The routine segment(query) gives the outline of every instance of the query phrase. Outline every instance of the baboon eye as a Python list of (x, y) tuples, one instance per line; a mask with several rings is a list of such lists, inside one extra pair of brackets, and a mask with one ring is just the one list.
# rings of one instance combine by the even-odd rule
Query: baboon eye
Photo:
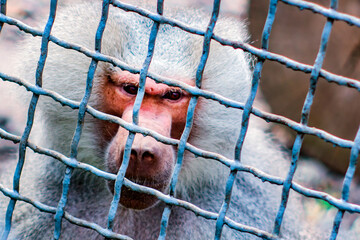
[(164, 96), (162, 97), (164, 98), (175, 101), (180, 99), (182, 96), (182, 92), (179, 90), (171, 90), (167, 92), (166, 92)]
[(133, 84), (124, 84), (123, 87), (124, 91), (132, 95), (136, 95), (138, 90), (138, 86), (137, 86)]

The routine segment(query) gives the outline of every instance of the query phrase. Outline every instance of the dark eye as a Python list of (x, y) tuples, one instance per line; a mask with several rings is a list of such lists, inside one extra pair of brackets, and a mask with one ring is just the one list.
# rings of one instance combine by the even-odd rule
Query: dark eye
[(164, 96), (162, 97), (170, 100), (179, 100), (182, 96), (182, 92), (179, 90), (171, 90), (167, 92), (166, 92)]
[(131, 84), (127, 84), (123, 85), (123, 87), (124, 91), (132, 95), (136, 95), (138, 90), (138, 86)]

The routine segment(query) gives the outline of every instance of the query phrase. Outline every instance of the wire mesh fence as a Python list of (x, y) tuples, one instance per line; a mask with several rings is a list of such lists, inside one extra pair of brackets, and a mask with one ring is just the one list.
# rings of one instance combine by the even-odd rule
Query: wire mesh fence
[[(11, 230), (12, 217), (17, 201), (24, 201), (43, 211), (54, 215), (55, 227), (53, 238), (60, 239), (62, 220), (65, 219), (74, 224), (94, 230), (106, 238), (121, 239), (129, 239), (129, 237), (113, 232), (114, 220), (118, 208), (122, 186), (152, 195), (167, 204), (162, 215), (159, 239), (165, 239), (172, 206), (178, 206), (193, 212), (199, 216), (216, 221), (215, 239), (220, 239), (224, 225), (241, 232), (246, 232), (265, 239), (272, 239), (279, 235), (291, 189), (307, 197), (320, 199), (337, 208), (338, 212), (334, 220), (330, 239), (336, 239), (343, 216), (345, 212), (360, 214), (360, 206), (348, 202), (350, 191), (350, 185), (353, 179), (360, 148), (360, 127), (354, 141), (344, 140), (323, 130), (307, 126), (318, 78), (360, 91), (360, 81), (335, 74), (322, 69), (326, 49), (334, 21), (342, 21), (356, 28), (360, 28), (360, 18), (336, 11), (338, 1), (332, 0), (329, 9), (307, 1), (291, 0), (270, 0), (269, 10), (263, 32), (261, 49), (256, 48), (245, 42), (232, 41), (213, 33), (219, 15), (220, 1), (215, 0), (209, 24), (205, 32), (182, 22), (163, 15), (163, 1), (158, 0), (156, 13), (115, 0), (103, 0), (101, 19), (95, 37), (95, 49), (91, 50), (79, 45), (70, 43), (50, 34), (55, 20), (57, 1), (51, 0), (49, 18), (44, 30), (38, 30), (6, 15), (6, 0), (1, 0), (0, 31), (4, 24), (14, 25), (22, 31), (42, 38), (41, 47), (41, 55), (36, 72), (36, 84), (31, 84), (21, 79), (0, 72), (0, 79), (22, 86), (33, 93), (29, 107), (26, 128), (21, 137), (0, 129), (0, 137), (20, 144), (19, 149), (19, 157), (14, 177), (13, 190), (0, 185), (0, 191), (11, 200), (7, 207), (4, 231), (1, 238), (6, 240)], [(279, 4), (286, 4), (324, 16), (327, 20), (322, 33), (321, 42), (315, 63), (311, 65), (304, 64), (287, 57), (268, 51), (271, 30)], [(312, 135), (343, 148), (351, 149), (350, 163), (344, 180), (341, 199), (337, 199), (329, 194), (307, 188), (293, 181), (302, 143), (305, 135)], [(242, 164), (240, 158), (251, 114), (267, 121), (284, 125), (297, 132), (296, 139), (293, 145), (291, 159), (291, 166), (285, 179), (266, 174), (258, 169)], [(250, 95), (245, 103), (234, 101), (218, 94), (201, 89), (203, 73), (210, 50), (210, 41), (216, 41), (223, 45), (231, 46), (249, 53), (258, 58), (254, 68)], [(282, 116), (266, 112), (253, 106), (257, 92), (264, 61), (275, 61), (288, 68), (310, 74), (310, 85), (302, 111), (300, 123)], [(218, 213), (210, 212), (199, 208), (194, 204), (177, 199), (174, 194), (185, 150), (202, 157), (216, 160), (227, 166), (232, 171), (227, 181), (224, 203)], [(218, 154), (200, 149), (187, 143), (191, 129), (195, 108), (199, 98), (211, 99), (231, 108), (243, 109), (240, 135), (237, 141), (234, 161)], [(236, 222), (226, 217), (235, 177), (238, 171), (247, 172), (263, 181), (282, 186), (281, 202), (276, 216), (272, 233)], [(203, 36), (203, 53), (196, 74), (196, 86), (193, 87), (175, 80), (161, 76), (148, 70), (154, 53), (156, 40), (160, 25), (170, 25), (192, 34)], [(147, 77), (171, 86), (178, 86), (192, 95), (187, 113), (187, 123), (179, 140), (166, 137), (154, 131), (139, 127), (138, 115), (144, 95), (145, 80)], [(153, 20), (149, 42), (147, 57), (141, 68), (134, 68), (113, 57), (101, 54), (101, 43), (110, 6), (133, 12)], [(177, 146), (177, 162), (172, 176), (168, 195), (156, 190), (131, 182), (124, 177), (129, 164), (131, 148), (136, 133), (148, 135), (165, 144)], [(103, 113), (88, 105), (96, 69), (99, 61), (108, 63), (135, 74), (140, 74), (139, 91), (134, 104), (133, 123), (128, 123), (120, 118)], [(96, 118), (117, 124), (129, 131), (124, 154), (124, 160), (117, 174), (108, 173), (89, 164), (77, 161), (79, 143), (83, 129), (85, 114), (90, 114)], [(49, 41), (64, 48), (75, 50), (92, 59), (88, 71), (85, 93), (81, 101), (77, 102), (64, 97), (56, 92), (42, 88), (42, 75), (47, 56)], [(54, 150), (38, 146), (28, 140), (33, 125), (35, 110), (40, 95), (47, 96), (60, 103), (73, 109), (78, 109), (78, 120), (68, 157)], [(109, 211), (106, 228), (99, 225), (71, 215), (65, 211), (69, 193), (70, 181), (75, 169), (81, 169), (108, 180), (115, 181), (114, 196)], [(63, 190), (57, 207), (50, 206), (22, 195), (19, 189), (22, 170), (25, 160), (25, 152), (27, 148), (58, 160), (67, 166), (63, 178)]]

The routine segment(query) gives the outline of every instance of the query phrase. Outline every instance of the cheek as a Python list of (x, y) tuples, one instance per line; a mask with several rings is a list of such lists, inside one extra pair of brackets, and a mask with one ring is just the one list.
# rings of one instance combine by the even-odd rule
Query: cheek
[[(126, 103), (131, 105), (131, 101), (128, 99), (123, 99), (125, 98), (118, 93), (117, 87), (112, 84), (108, 82), (104, 82), (101, 86), (98, 86), (97, 91), (93, 95), (96, 99), (94, 106), (99, 111), (119, 117), (122, 117), (124, 110), (126, 107)], [(95, 122), (95, 134), (98, 138), (98, 142), (101, 149), (105, 149), (110, 142), (114, 137), (119, 129), (119, 125), (117, 124), (102, 120), (96, 119)]]
[[(97, 141), (98, 145), (100, 148), (101, 149), (106, 149), (116, 134), (119, 128), (119, 125), (117, 124), (106, 121), (96, 119), (95, 122), (95, 126), (93, 130), (96, 137), (97, 137)], [(105, 151), (104, 150), (101, 152), (105, 153)]]
[(186, 102), (176, 107), (171, 110), (172, 112), (172, 120), (171, 137), (176, 139), (180, 139), (182, 133), (185, 127), (186, 121), (187, 113), (189, 102), (189, 101)]
[(133, 102), (133, 99), (128, 98), (123, 94), (119, 94), (119, 87), (108, 81), (105, 81), (102, 85), (100, 90), (99, 97), (100, 101), (98, 105), (100, 110), (103, 112), (120, 117), (122, 117), (125, 108)]
[(107, 165), (108, 171), (116, 174), (120, 167), (123, 155), (123, 150), (128, 134), (128, 132), (124, 129), (118, 127), (117, 130), (112, 138), (109, 142), (108, 146), (105, 153), (105, 157)]

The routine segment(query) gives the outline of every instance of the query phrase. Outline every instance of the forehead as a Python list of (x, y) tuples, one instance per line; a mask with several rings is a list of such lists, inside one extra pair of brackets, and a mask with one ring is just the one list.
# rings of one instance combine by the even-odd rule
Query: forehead
[[(156, 38), (155, 49), (150, 66), (149, 71), (164, 76), (182, 80), (188, 78), (192, 78), (195, 76), (197, 67), (199, 63), (198, 52), (201, 53), (202, 49), (198, 45), (200, 42), (202, 47), (202, 40), (200, 37), (194, 36), (177, 28), (166, 25), (161, 25), (159, 32)], [(132, 36), (125, 40), (125, 43), (120, 56), (115, 56), (131, 66), (141, 67), (148, 53), (148, 44), (151, 25), (147, 19), (142, 19), (136, 18), (139, 24), (129, 24), (129, 30)]]
[[(116, 73), (112, 75), (113, 81), (114, 80), (119, 83), (123, 82), (136, 83), (136, 85), (139, 81), (140, 76), (139, 74), (135, 74), (125, 71), (116, 71)], [(158, 83), (156, 82), (152, 79), (148, 77), (146, 79), (146, 87), (148, 86), (166, 88), (172, 88), (174, 87), (163, 83)], [(193, 79), (187, 78), (182, 77), (170, 76), (171, 79), (174, 79), (182, 82), (187, 84), (191, 86), (195, 86), (195, 82)]]

